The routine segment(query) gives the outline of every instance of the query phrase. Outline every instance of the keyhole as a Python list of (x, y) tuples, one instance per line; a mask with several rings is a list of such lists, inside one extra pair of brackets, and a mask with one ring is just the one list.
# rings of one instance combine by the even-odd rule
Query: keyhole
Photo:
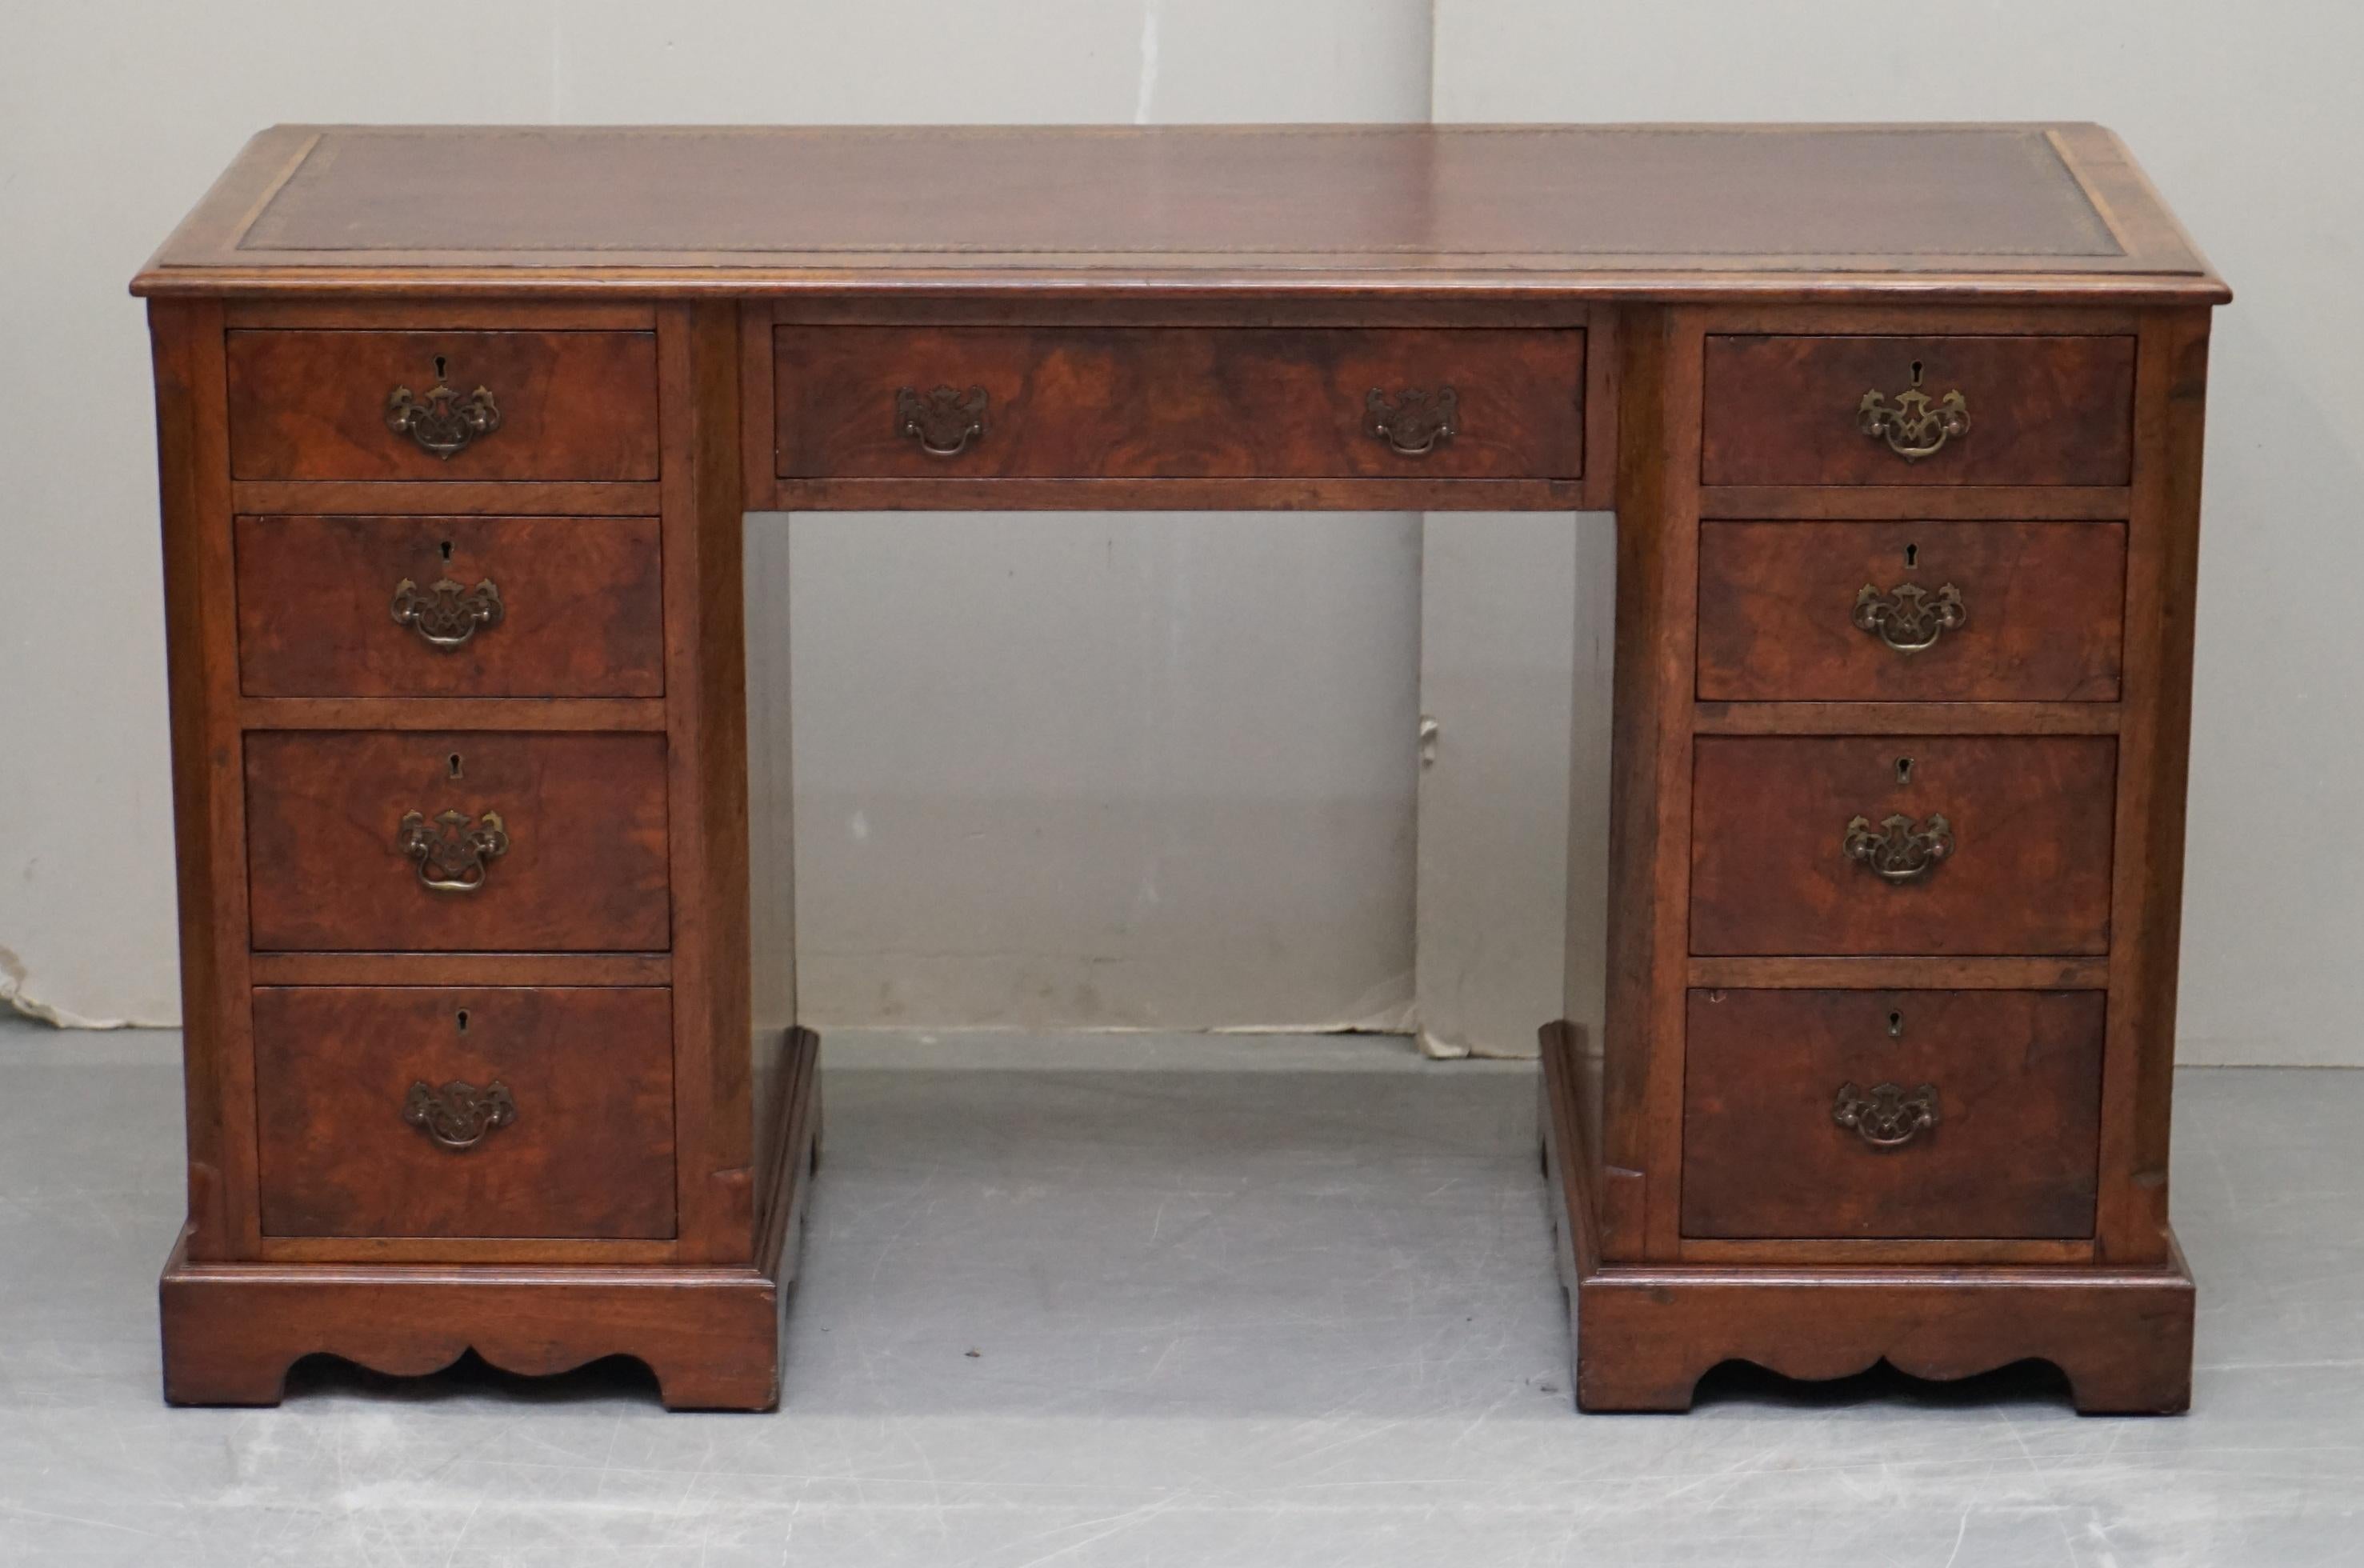
[[(1907, 544), (1904, 552), (1904, 562), (1908, 570), (1917, 568), (1917, 544)], [(448, 542), (445, 547), (445, 558), (449, 560), (450, 549)]]
[[(453, 544), (452, 540), (446, 539), (441, 541), (439, 548), (441, 559), (447, 565), (451, 561), (453, 553)], [(1908, 564), (1910, 552), (1908, 550)]]
[[(1912, 383), (1916, 387), (1922, 383), (1924, 376), (1924, 361), (1916, 360), (1911, 362), (1911, 374)], [(439, 359), (439, 377), (440, 373), (440, 362)]]
[(463, 1033), (467, 1031), (470, 1022), (470, 1014), (468, 1009), (461, 1008), (456, 1012), (456, 1023), (459, 1032)]
[(463, 761), (461, 753), (453, 752), (447, 759), (449, 779), (459, 780), (463, 775)]
[(1901, 1039), (1903, 1029), (1903, 1021), (1900, 1011), (1890, 1011), (1887, 1017), (1887, 1033), (1891, 1040)]
[[(447, 379), (447, 358), (440, 354), (433, 357), (436, 379), (439, 383)], [(1916, 362), (1915, 371), (1915, 379), (1918, 380), (1918, 366)]]
[(1909, 784), (1915, 760), (1907, 756), (1896, 758), (1894, 768), (1896, 783), (1901, 785)]

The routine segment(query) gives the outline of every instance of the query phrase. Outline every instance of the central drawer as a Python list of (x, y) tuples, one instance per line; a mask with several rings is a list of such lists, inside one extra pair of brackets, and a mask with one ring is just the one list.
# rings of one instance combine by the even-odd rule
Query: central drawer
[(250, 906), (253, 947), (261, 951), (657, 951), (670, 947), (665, 737), (660, 734), (266, 731), (249, 734), (245, 743)]
[(1585, 333), (1579, 328), (1280, 328), (779, 326), (775, 334), (776, 473), (780, 478), (1575, 478), (1582, 475)]
[(263, 987), (252, 995), (262, 1229), (271, 1236), (670, 1238), (675, 1229), (670, 992), (663, 988), (504, 988)]

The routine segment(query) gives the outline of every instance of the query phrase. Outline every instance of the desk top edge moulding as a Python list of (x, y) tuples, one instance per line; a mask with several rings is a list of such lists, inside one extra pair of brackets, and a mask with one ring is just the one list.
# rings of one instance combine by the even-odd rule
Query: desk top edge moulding
[(184, 990), (189, 1218), (161, 1284), (165, 1395), (178, 1404), (273, 1404), (305, 1354), (419, 1374), (468, 1352), (526, 1374), (636, 1356), (673, 1407), (764, 1409), (779, 1399), (779, 1328), (820, 1147), (820, 1043), (797, 1013), (782, 536), (749, 511), (1003, 508), (1613, 510), (1615, 528), (1572, 522), (1585, 572), (1615, 583), (1614, 670), (1578, 674), (1572, 734), (1611, 752), (1608, 803), (1576, 802), (1564, 1015), (1543, 1025), (1540, 1131), (1583, 1409), (1680, 1409), (1721, 1361), (1826, 1379), (1884, 1362), (1929, 1378), (2048, 1360), (2084, 1411), (2173, 1412), (2189, 1404), (2193, 1285), (2168, 1223), (2168, 1154), (2208, 326), (2229, 295), (2113, 134), (2095, 125), (885, 128), (278, 127), (257, 135), (141, 272), (155, 361)]

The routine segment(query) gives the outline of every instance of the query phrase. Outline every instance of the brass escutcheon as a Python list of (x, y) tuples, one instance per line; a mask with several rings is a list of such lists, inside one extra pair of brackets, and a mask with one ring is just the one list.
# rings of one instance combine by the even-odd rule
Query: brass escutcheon
[(496, 584), (487, 578), (471, 589), (446, 576), (422, 590), (408, 577), (397, 584), (391, 601), (393, 621), (416, 632), (421, 639), (440, 651), (454, 651), (471, 639), (479, 629), (499, 623), (505, 616), (505, 606)]
[(1457, 433), (1458, 395), (1452, 385), (1442, 385), (1433, 396), (1421, 388), (1408, 388), (1391, 400), (1381, 388), (1374, 387), (1366, 395), (1366, 432), (1385, 441), (1399, 456), (1424, 456)]
[(1875, 827), (1868, 817), (1857, 815), (1847, 823), (1842, 849), (1847, 858), (1863, 864), (1885, 880), (1897, 884), (1922, 877), (1954, 851), (1955, 845), (1950, 824), (1943, 814), (1933, 814), (1923, 823), (1898, 813), (1886, 817)]
[(438, 1089), (422, 1081), (412, 1082), (401, 1112), (406, 1122), (418, 1128), (443, 1148), (463, 1151), (476, 1147), (492, 1130), (507, 1126), (516, 1119), (517, 1109), (508, 1088), (498, 1080), (481, 1089), (462, 1080), (447, 1083)]
[(477, 439), (499, 429), (503, 418), (493, 394), (482, 384), (464, 399), (442, 380), (439, 380), (423, 397), (416, 396), (407, 385), (395, 388), (386, 404), (386, 424), (396, 433), (407, 436), (421, 448), (445, 462)]
[(487, 811), (475, 819), (458, 810), (445, 810), (429, 821), (418, 811), (407, 812), (399, 822), (396, 849), (414, 862), (419, 883), (432, 892), (451, 894), (473, 893), (483, 886), (488, 873), (488, 862), (505, 854), (511, 844), (504, 821), (496, 812)]
[(1839, 1126), (1854, 1129), (1864, 1141), (1879, 1148), (1894, 1148), (1908, 1143), (1923, 1130), (1935, 1128), (1938, 1119), (1935, 1085), (1924, 1083), (1909, 1093), (1894, 1083), (1880, 1083), (1866, 1093), (1850, 1081), (1840, 1085), (1833, 1107), (1833, 1118)]
[(1868, 438), (1885, 440), (1893, 451), (1912, 463), (1935, 455), (1952, 439), (1966, 435), (1971, 425), (1964, 395), (1957, 389), (1934, 401), (1922, 388), (1922, 365), (1914, 362), (1912, 387), (1890, 400), (1875, 389), (1865, 394), (1857, 407), (1858, 428)]
[(1946, 584), (1933, 595), (1918, 585), (1907, 583), (1882, 594), (1870, 583), (1860, 589), (1852, 612), (1852, 625), (1879, 638), (1890, 648), (1907, 654), (1922, 651), (1935, 645), (1945, 632), (1958, 629), (1966, 620), (1966, 605), (1957, 586)]
[(927, 455), (941, 458), (956, 457), (986, 434), (988, 395), (981, 385), (972, 385), (963, 394), (948, 384), (939, 385), (923, 395), (910, 386), (899, 387), (896, 394), (897, 433), (914, 438)]

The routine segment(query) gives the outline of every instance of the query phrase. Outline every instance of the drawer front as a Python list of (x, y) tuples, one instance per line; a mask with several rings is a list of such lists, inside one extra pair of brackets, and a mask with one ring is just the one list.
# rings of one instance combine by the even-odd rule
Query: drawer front
[(659, 476), (655, 335), (625, 331), (379, 331), (240, 329), (228, 333), (228, 400), (233, 475), (241, 480), (647, 481)]
[[(1902, 337), (1710, 336), (1706, 346), (1702, 480), (1710, 485), (1924, 484), (2121, 486), (2130, 483), (2135, 339), (2131, 337)], [(1963, 423), (1948, 429), (1949, 403), (1957, 394)]]
[(658, 521), (652, 517), (240, 517), (235, 533), (241, 689), (251, 695), (655, 696), (664, 692)]
[(1699, 955), (2094, 955), (2107, 951), (2116, 743), (2108, 737), (1703, 737), (1695, 741), (1690, 950)]
[(2073, 522), (1728, 522), (1701, 528), (1698, 694), (1704, 700), (2113, 701), (2119, 695), (2125, 556), (2124, 524)]
[(246, 737), (250, 902), (253, 947), (264, 951), (654, 951), (669, 947), (665, 740), (662, 735), (273, 731)]
[(2077, 1239), (2093, 1234), (2104, 1001), (2102, 993), (1763, 991), (1694, 991), (1689, 995), (1682, 1192), (1683, 1234), (1702, 1239), (1874, 1238)]
[(253, 1024), (262, 1230), (272, 1236), (670, 1238), (675, 1231), (670, 992), (663, 988), (474, 989), (295, 987), (254, 991)]
[[(781, 477), (1031, 478), (1437, 477), (1576, 478), (1583, 472), (1584, 333), (1579, 329), (1285, 329), (783, 327), (775, 329), (777, 472)], [(1449, 434), (1435, 423), (1449, 410)]]

